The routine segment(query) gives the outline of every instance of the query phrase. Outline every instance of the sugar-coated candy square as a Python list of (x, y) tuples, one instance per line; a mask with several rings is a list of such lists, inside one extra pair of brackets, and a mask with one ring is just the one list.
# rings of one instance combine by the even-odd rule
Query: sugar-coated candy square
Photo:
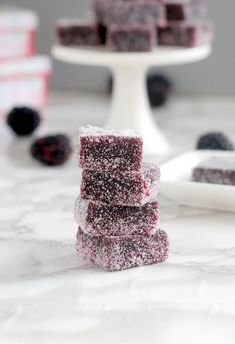
[(167, 234), (163, 231), (158, 230), (153, 236), (143, 236), (119, 237), (92, 236), (85, 233), (79, 227), (77, 235), (77, 243), (76, 247), (79, 254), (86, 260), (94, 264), (107, 271), (113, 272), (148, 265), (164, 262), (169, 257), (169, 242)]
[(158, 41), (159, 45), (166, 46), (177, 46), (192, 47), (211, 43), (213, 39), (213, 28), (211, 23), (207, 21), (180, 22), (173, 21), (168, 23), (165, 27), (158, 27)]
[(152, 202), (156, 200), (159, 189), (160, 179), (160, 171), (157, 165), (145, 163), (140, 172), (128, 171), (130, 172), (110, 171), (103, 171), (103, 172), (87, 169), (83, 170), (81, 189), (81, 198), (110, 205), (143, 206), (144, 204)]
[(186, 23), (185, 28), (182, 32), (182, 45), (185, 46), (192, 47), (201, 45), (205, 44), (209, 44), (212, 43), (214, 36), (214, 32), (212, 23), (208, 21), (203, 21), (196, 24), (187, 24)]
[(101, 43), (100, 41), (97, 23), (89, 21), (81, 20), (73, 19), (75, 20), (69, 19), (65, 19), (59, 21), (56, 28), (59, 41), (61, 45), (72, 46), (80, 45), (91, 46), (95, 46)]
[(193, 173), (192, 180), (196, 182), (227, 185), (231, 185), (235, 186), (235, 159), (233, 158), (217, 157), (213, 157), (200, 164), (193, 169)]
[(79, 167), (87, 169), (93, 169), (102, 171), (105, 170), (117, 170), (128, 171), (132, 170), (139, 171), (142, 165), (142, 159), (143, 143), (142, 139), (135, 131), (126, 129), (122, 130), (107, 129), (87, 126), (79, 128), (79, 142), (78, 153)]
[(97, 0), (94, 5), (94, 9), (99, 22), (109, 26), (113, 24), (118, 24), (133, 25), (138, 24), (157, 23), (160, 25), (166, 23), (166, 18), (165, 7), (161, 0), (149, 0), (127, 1), (111, 1)]
[(174, 0), (168, 0), (170, 1), (166, 1), (166, 17), (168, 21), (183, 21), (199, 19), (205, 18), (206, 14), (206, 7), (204, 3), (199, 1), (188, 1)]
[(160, 215), (157, 201), (150, 203), (148, 203), (142, 207), (111, 206), (102, 204), (96, 204), (90, 201), (83, 200), (79, 197), (76, 202), (75, 209), (75, 220), (85, 233), (87, 233), (96, 236), (104, 235), (105, 236), (120, 236), (143, 235), (154, 235), (159, 225)]
[(116, 52), (146, 52), (151, 51), (154, 47), (156, 43), (156, 33), (153, 26), (139, 25), (110, 25), (108, 33), (107, 45), (110, 50)]

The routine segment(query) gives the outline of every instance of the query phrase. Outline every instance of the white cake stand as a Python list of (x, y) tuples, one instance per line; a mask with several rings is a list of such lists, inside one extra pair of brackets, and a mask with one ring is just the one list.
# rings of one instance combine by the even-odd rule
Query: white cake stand
[(211, 45), (205, 45), (194, 48), (156, 48), (156, 50), (150, 53), (116, 53), (110, 52), (102, 48), (92, 48), (84, 47), (78, 48), (55, 46), (52, 52), (56, 59), (66, 62), (84, 65), (109, 67), (113, 73), (115, 82), (113, 96), (109, 115), (106, 126), (112, 128), (130, 128), (134, 129), (143, 137), (144, 143), (144, 151), (146, 155), (159, 154), (163, 154), (168, 152), (169, 148), (168, 142), (155, 122), (150, 108), (146, 90), (146, 74), (148, 69), (153, 66), (164, 66), (190, 63), (199, 61), (209, 56), (211, 51)]

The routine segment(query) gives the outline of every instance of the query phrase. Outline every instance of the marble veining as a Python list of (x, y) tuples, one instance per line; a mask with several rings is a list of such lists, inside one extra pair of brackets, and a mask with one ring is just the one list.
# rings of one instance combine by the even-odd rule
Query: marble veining
[[(170, 260), (165, 264), (150, 266), (117, 273), (106, 273), (80, 259), (75, 250), (76, 225), (73, 219), (73, 208), (79, 189), (80, 174), (77, 168), (75, 155), (66, 166), (54, 169), (42, 167), (28, 157), (28, 149), (31, 139), (16, 141), (2, 124), (0, 128), (0, 260), (0, 344), (30, 344), (97, 343), (128, 344), (133, 343), (156, 344), (186, 343), (197, 344), (235, 343), (235, 214), (201, 209), (182, 207), (160, 197), (161, 209), (161, 227), (169, 233), (171, 248)], [(158, 115), (159, 121), (174, 145), (173, 154), (184, 150), (191, 149), (198, 134), (210, 128), (212, 110), (215, 118), (213, 126), (227, 131), (235, 140), (235, 102), (229, 99), (216, 100), (208, 98), (190, 99), (174, 99), (172, 104)], [(87, 124), (101, 125), (107, 108), (107, 101), (101, 97), (55, 95), (52, 99), (48, 112), (48, 119), (41, 129), (41, 133), (65, 131), (71, 135), (76, 143), (75, 126)], [(226, 113), (226, 121), (219, 122), (222, 113)]]

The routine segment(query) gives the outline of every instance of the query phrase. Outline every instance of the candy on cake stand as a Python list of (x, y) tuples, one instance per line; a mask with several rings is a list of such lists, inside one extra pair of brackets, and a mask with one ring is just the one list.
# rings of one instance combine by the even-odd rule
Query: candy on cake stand
[(148, 100), (146, 88), (146, 75), (149, 68), (155, 66), (159, 66), (177, 65), (195, 62), (205, 59), (211, 54), (211, 45), (204, 45), (199, 47), (187, 48), (181, 48), (177, 47), (167, 48), (158, 47), (153, 51), (149, 53), (118, 53), (110, 52), (101, 47), (72, 47), (54, 46), (53, 51), (54, 57), (65, 62), (85, 65), (109, 67), (113, 73), (115, 82), (114, 85), (114, 91), (108, 118), (106, 126), (112, 128), (131, 128), (135, 130), (142, 136), (144, 143), (144, 151), (145, 155), (164, 154), (169, 151), (169, 145), (167, 140), (155, 122)]

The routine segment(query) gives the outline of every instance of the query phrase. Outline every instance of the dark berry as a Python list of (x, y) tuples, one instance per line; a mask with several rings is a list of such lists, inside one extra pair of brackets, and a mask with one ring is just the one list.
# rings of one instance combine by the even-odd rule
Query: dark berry
[[(166, 76), (158, 74), (160, 75), (156, 75), (148, 76), (147, 83), (148, 94), (149, 100), (151, 107), (159, 107), (164, 106), (167, 102), (172, 89), (172, 85), (170, 80), (166, 77)], [(107, 88), (108, 94), (112, 94), (113, 88), (113, 78), (109, 76)]]
[(107, 84), (107, 93), (110, 95), (112, 95), (113, 89), (113, 79), (111, 75), (108, 79)]
[(102, 24), (98, 24), (98, 32), (100, 39), (102, 45), (105, 45), (107, 37), (107, 28), (106, 26)]
[(12, 109), (12, 111), (8, 114), (7, 119), (7, 123), (18, 136), (26, 136), (32, 134), (34, 131), (39, 125), (41, 120), (39, 114), (36, 110), (30, 108), (24, 107), (16, 107)]
[(31, 153), (34, 158), (44, 164), (44, 165), (53, 166), (61, 165), (66, 162), (70, 155), (72, 150), (70, 140), (67, 136), (63, 135), (54, 135), (52, 136), (46, 136), (38, 139), (32, 144), (31, 149)]
[(217, 150), (224, 150), (229, 151), (234, 150), (234, 147), (232, 143), (223, 133), (217, 132), (213, 132), (202, 135), (197, 142), (197, 149), (202, 150), (200, 149)]
[(158, 74), (154, 75), (148, 76), (147, 83), (149, 100), (152, 107), (160, 107), (164, 106), (167, 102), (169, 98), (170, 93), (172, 89), (171, 81), (165, 76), (163, 75)]

